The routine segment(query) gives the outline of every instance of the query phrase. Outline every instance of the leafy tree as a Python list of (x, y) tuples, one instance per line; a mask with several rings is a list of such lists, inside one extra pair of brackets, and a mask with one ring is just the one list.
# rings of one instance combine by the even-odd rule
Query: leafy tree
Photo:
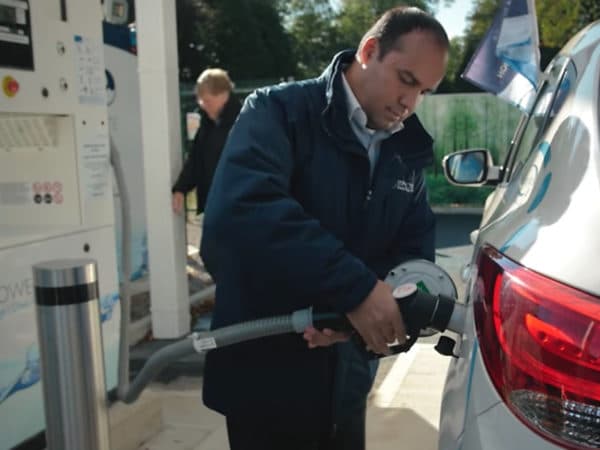
[[(292, 38), (294, 53), (297, 61), (296, 74), (301, 77), (315, 76), (328, 64), (332, 56), (338, 51), (349, 48), (356, 48), (363, 34), (382, 13), (386, 10), (399, 5), (398, 0), (339, 0), (337, 8), (333, 8), (331, 0), (279, 0), (279, 8), (286, 28)], [(440, 4), (440, 0), (406, 0), (404, 4), (415, 6), (428, 11), (432, 11)], [(445, 0), (443, 4), (451, 4), (454, 0)]]
[(181, 73), (181, 79), (194, 79), (203, 68), (218, 66), (226, 68), (234, 80), (258, 78), (281, 78), (290, 75), (293, 69), (290, 40), (282, 25), (278, 12), (276, 0), (177, 0), (178, 26), (178, 39)]
[(447, 76), (449, 80), (453, 80), (453, 85), (447, 91), (462, 92), (478, 92), (481, 90), (470, 83), (464, 80), (461, 76), (472, 56), (475, 52), (490, 26), (500, 4), (501, 0), (475, 0), (473, 10), (467, 17), (467, 30), (464, 37), (459, 41), (454, 40), (454, 45), (458, 46), (462, 44), (462, 51), (458, 50), (454, 50), (454, 54), (458, 59), (450, 62)]
[[(337, 24), (339, 32), (343, 39), (341, 43), (345, 48), (355, 48), (358, 44), (363, 34), (374, 22), (377, 18), (387, 10), (399, 5), (398, 1), (392, 0), (342, 0), (342, 6), (338, 17)], [(402, 2), (404, 5), (415, 6), (432, 13), (439, 1), (435, 0), (407, 0)]]
[(281, 2), (280, 11), (291, 40), (292, 51), (296, 64), (294, 75), (301, 78), (314, 76), (321, 72), (329, 62), (333, 54), (340, 50), (338, 29), (334, 25), (336, 14), (328, 0), (294, 0)]
[[(559, 50), (577, 31), (590, 22), (600, 19), (600, 2), (596, 0), (536, 0), (536, 11), (540, 41), (541, 65), (542, 70)], [(454, 91), (467, 92), (480, 91), (476, 87), (461, 79), (460, 75), (464, 70), (490, 26), (496, 13), (503, 2), (499, 0), (475, 0), (473, 11), (467, 18), (467, 30), (462, 42), (463, 48), (462, 63), (449, 66), (449, 80), (453, 80), (453, 85), (445, 85), (446, 91)], [(459, 69), (451, 75), (455, 68)]]
[(600, 19), (600, 2), (597, 0), (581, 0), (581, 4), (579, 20), (577, 26), (578, 30), (579, 29), (592, 22)]
[(564, 45), (568, 40), (579, 28), (578, 24), (581, 13), (581, 1), (565, 0), (537, 0), (536, 3), (540, 43), (540, 47), (548, 47), (558, 49)]
[(436, 92), (441, 93), (446, 93), (455, 92), (457, 83), (460, 81), (460, 74), (459, 69), (464, 60), (464, 56), (465, 46), (463, 37), (455, 37), (450, 40), (450, 47), (449, 52), (448, 65), (445, 77), (440, 84)]
[[(189, 0), (177, 0), (176, 7), (177, 32), (178, 54), (180, 73), (180, 79), (183, 81), (191, 81), (195, 79), (203, 68), (217, 65), (216, 60), (218, 60), (213, 44), (208, 38), (212, 33), (212, 28), (214, 11), (204, 2), (193, 1)], [(198, 25), (203, 23), (203, 27)]]
[(289, 74), (292, 66), (291, 62), (289, 41), (284, 31), (274, 3), (268, 0), (215, 0), (214, 35), (210, 37), (215, 43), (220, 64), (228, 69), (233, 78), (238, 79), (278, 77), (283, 77)]

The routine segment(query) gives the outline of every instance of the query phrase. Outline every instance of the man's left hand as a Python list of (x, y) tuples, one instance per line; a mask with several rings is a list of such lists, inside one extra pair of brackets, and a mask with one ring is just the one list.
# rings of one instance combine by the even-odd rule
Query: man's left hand
[(339, 342), (343, 342), (347, 341), (350, 337), (348, 334), (334, 331), (330, 329), (326, 328), (320, 331), (313, 327), (309, 327), (305, 329), (303, 336), (308, 343), (308, 348), (325, 347), (335, 344)]

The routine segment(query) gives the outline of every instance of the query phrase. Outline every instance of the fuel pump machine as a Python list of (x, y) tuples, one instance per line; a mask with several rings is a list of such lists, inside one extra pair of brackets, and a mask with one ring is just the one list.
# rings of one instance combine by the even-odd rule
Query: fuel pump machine
[(94, 258), (98, 265), (106, 385), (109, 390), (116, 386), (119, 318), (112, 183), (109, 159), (109, 144), (102, 29), (103, 14), (99, 0), (0, 0), (0, 437), (0, 449), (8, 449), (25, 441), (45, 428), (42, 398), (31, 266), (48, 259), (61, 258)]

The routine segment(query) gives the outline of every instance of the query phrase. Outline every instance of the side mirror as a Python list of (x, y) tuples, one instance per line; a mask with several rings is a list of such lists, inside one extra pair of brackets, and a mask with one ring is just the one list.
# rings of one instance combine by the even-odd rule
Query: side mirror
[(468, 186), (477, 186), (489, 183), (491, 184), (499, 180), (499, 168), (494, 166), (491, 155), (488, 150), (482, 149), (473, 149), (456, 152), (443, 157), (443, 167), (445, 176), (452, 184)]

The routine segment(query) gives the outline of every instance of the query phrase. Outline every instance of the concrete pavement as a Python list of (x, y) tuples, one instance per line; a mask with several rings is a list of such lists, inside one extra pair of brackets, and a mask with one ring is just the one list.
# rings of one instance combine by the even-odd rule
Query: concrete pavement
[[(439, 335), (435, 335), (417, 343), (408, 353), (382, 359), (373, 390), (370, 394), (367, 413), (367, 448), (371, 450), (436, 450), (442, 390), (449, 359), (438, 354), (433, 348)], [(225, 424), (223, 417), (205, 408), (201, 400), (202, 377), (180, 377), (168, 384), (154, 383), (145, 391), (141, 399), (132, 406), (120, 404), (111, 409), (113, 450), (219, 450), (228, 448)], [(470, 257), (471, 245), (437, 248), (437, 261), (450, 275), (458, 286), (459, 298), (463, 296), (464, 287), (459, 275), (464, 262)], [(136, 414), (128, 413), (133, 407)]]
[[(436, 450), (442, 390), (449, 359), (437, 353), (433, 348), (439, 335), (420, 340), (408, 353), (382, 359), (372, 392), (369, 397), (367, 416), (367, 449), (372, 450)], [(229, 449), (223, 417), (205, 408), (201, 400), (202, 377), (193, 377), (180, 377), (167, 384), (153, 382), (134, 405), (119, 404), (111, 409), (113, 450), (214, 450)], [(455, 282), (460, 299), (464, 297), (464, 286), (460, 274), (464, 263), (470, 259), (472, 246), (468, 244), (468, 234), (479, 219), (470, 216), (477, 212), (452, 210), (452, 214), (442, 213), (440, 227), (445, 231), (438, 237), (436, 253), (437, 263), (448, 272)], [(199, 224), (192, 222), (188, 227), (188, 238), (190, 254), (196, 252), (200, 236)], [(456, 219), (457, 214), (465, 214), (465, 220)]]

